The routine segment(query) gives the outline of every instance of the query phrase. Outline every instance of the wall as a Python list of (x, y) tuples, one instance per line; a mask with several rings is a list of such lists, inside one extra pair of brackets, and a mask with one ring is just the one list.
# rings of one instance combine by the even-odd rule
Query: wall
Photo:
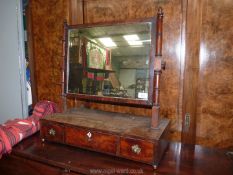
[(233, 14), (233, 0), (206, 0), (203, 1), (202, 18), (201, 40), (200, 47), (200, 64), (198, 96), (197, 117), (197, 142), (206, 146), (227, 147), (233, 147), (233, 48), (233, 20), (232, 22)]
[(135, 84), (136, 80), (136, 69), (120, 69), (119, 80), (120, 81), (122, 86), (126, 89), (127, 89), (127, 94), (132, 97), (135, 97), (135, 89), (129, 89), (128, 87), (133, 84)]
[(0, 3), (0, 21), (1, 25), (0, 38), (0, 81), (1, 81), (0, 86), (0, 123), (4, 123), (6, 120), (14, 118), (21, 118), (27, 115), (26, 100), (25, 90), (26, 85), (25, 80), (23, 63), (24, 59), (23, 48), (23, 40), (22, 30), (23, 32), (22, 23), (22, 12), (19, 2), (15, 1), (1, 0)]
[[(164, 19), (163, 57), (167, 64), (166, 70), (162, 73), (161, 88), (161, 115), (171, 119), (170, 140), (181, 140), (183, 110), (186, 96), (183, 97), (183, 91), (188, 89), (184, 85), (184, 77), (188, 76), (191, 72), (185, 70), (185, 65), (190, 57), (192, 61), (198, 60), (198, 65), (195, 70), (199, 78), (194, 80), (188, 79), (198, 84), (197, 93), (197, 100), (193, 112), (194, 121), (196, 125), (196, 143), (208, 146), (226, 147), (233, 146), (233, 141), (232, 137), (233, 127), (230, 127), (233, 121), (232, 108), (232, 58), (232, 42), (230, 39), (232, 35), (232, 30), (227, 29), (233, 24), (229, 17), (232, 16), (232, 8), (233, 2), (229, 0), (215, 0), (211, 1), (207, 0), (143, 0), (143, 4), (141, 0), (85, 0), (85, 14), (84, 19), (80, 14), (81, 0), (59, 0), (45, 1), (40, 0), (31, 2), (32, 16), (32, 23), (34, 31), (34, 44), (36, 75), (39, 100), (46, 99), (55, 101), (62, 105), (61, 94), (62, 45), (63, 27), (63, 20), (66, 18), (70, 24), (75, 24), (83, 21), (87, 23), (119, 21), (124, 21), (128, 19), (136, 19), (155, 16), (160, 5), (163, 9), (165, 14)], [(95, 103), (89, 103), (89, 107), (103, 110), (144, 115), (145, 116), (150, 116), (152, 110), (148, 109)], [(194, 34), (200, 33), (198, 42), (192, 41), (192, 38), (187, 38), (186, 28), (195, 29), (194, 21), (198, 23), (198, 32)], [(84, 102), (69, 100), (68, 103), (70, 106), (87, 104)], [(200, 16), (197, 19), (196, 14), (192, 14), (192, 3), (194, 4)], [(193, 56), (192, 46), (197, 50)], [(189, 14), (189, 20), (186, 19)]]

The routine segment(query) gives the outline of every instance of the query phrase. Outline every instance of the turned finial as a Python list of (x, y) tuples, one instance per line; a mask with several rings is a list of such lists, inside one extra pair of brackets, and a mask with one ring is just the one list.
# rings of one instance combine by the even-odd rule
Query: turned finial
[(157, 15), (163, 17), (163, 11), (162, 7), (159, 7)]

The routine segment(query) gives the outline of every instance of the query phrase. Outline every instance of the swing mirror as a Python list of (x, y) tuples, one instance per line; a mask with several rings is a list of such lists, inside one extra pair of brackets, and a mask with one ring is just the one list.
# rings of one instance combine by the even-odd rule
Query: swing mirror
[(154, 53), (155, 34), (154, 27), (155, 23), (154, 19), (125, 23), (109, 24), (87, 25), (65, 26), (66, 39), (65, 40), (65, 58), (64, 81), (64, 93), (69, 97), (74, 97), (78, 99), (115, 103), (142, 105), (151, 105), (153, 81), (153, 71)]

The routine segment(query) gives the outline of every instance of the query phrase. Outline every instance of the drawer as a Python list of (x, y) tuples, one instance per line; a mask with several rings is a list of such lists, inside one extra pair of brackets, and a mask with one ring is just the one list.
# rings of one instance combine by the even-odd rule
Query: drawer
[(41, 126), (40, 132), (41, 138), (46, 140), (49, 141), (64, 143), (64, 126), (56, 123), (50, 122), (42, 121), (40, 122)]
[(66, 135), (65, 142), (70, 145), (76, 146), (84, 148), (88, 148), (92, 150), (98, 151), (106, 153), (116, 154), (117, 142), (117, 136), (112, 135), (100, 132), (84, 129), (72, 127), (66, 127), (65, 129)]
[(120, 156), (123, 157), (143, 162), (150, 163), (150, 164), (153, 163), (154, 159), (154, 144), (151, 142), (129, 138), (121, 138), (120, 141)]

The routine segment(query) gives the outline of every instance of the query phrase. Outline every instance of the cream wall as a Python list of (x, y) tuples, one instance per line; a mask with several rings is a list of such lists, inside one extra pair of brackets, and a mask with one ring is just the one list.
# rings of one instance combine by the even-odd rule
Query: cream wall
[(27, 115), (26, 93), (25, 72), (24, 51), (23, 36), (22, 13), (21, 4), (20, 0), (0, 0), (0, 22), (1, 26), (0, 35), (0, 123), (4, 123), (6, 120), (14, 118), (22, 118)]

